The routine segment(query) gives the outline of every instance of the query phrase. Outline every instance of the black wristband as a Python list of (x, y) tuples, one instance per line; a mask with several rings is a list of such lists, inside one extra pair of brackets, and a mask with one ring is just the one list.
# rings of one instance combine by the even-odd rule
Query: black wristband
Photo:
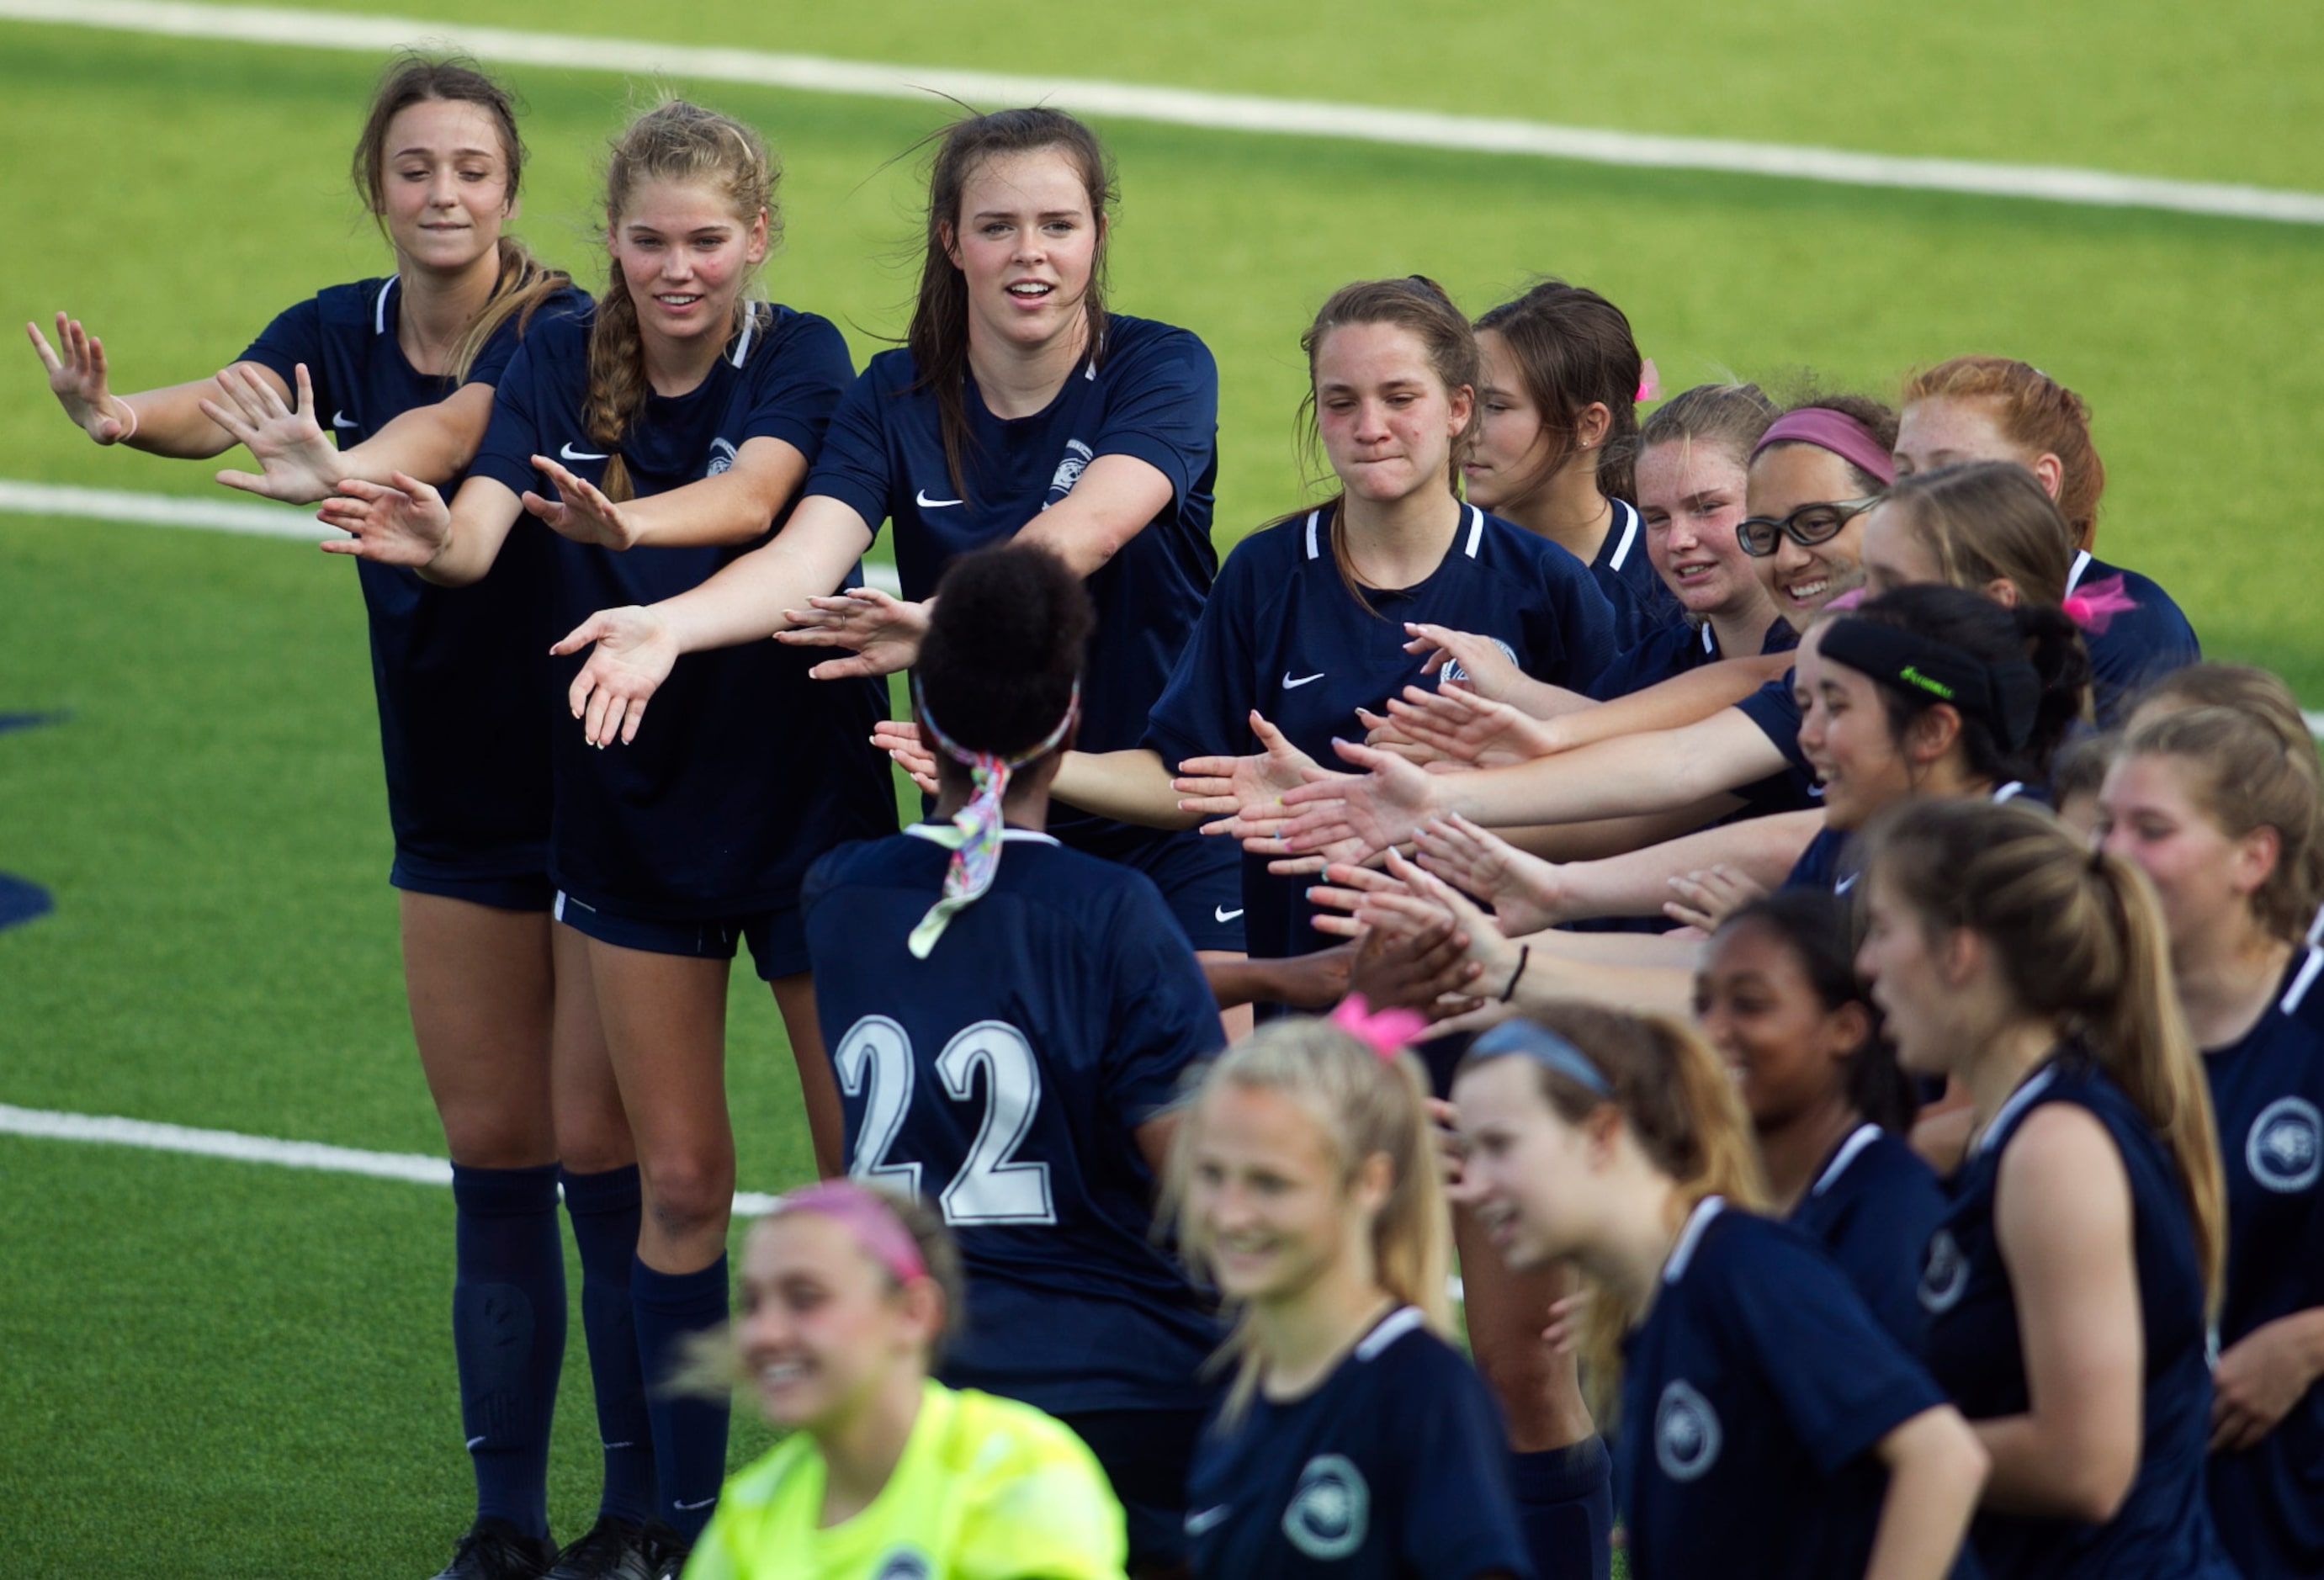
[(1504, 991), (1499, 997), (1499, 1002), (1505, 1004), (1510, 1002), (1529, 960), (1530, 944), (1521, 944), (1519, 958)]

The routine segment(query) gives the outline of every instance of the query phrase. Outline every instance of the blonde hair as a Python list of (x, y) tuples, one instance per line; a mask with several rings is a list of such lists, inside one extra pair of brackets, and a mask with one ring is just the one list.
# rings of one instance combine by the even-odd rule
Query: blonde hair
[[(779, 214), (774, 204), (779, 169), (760, 134), (735, 118), (673, 97), (639, 116), (613, 141), (605, 177), (605, 207), (608, 233), (616, 229), (640, 188), (652, 181), (701, 187), (716, 194), (745, 225), (765, 214), (770, 250), (780, 237)], [(602, 491), (617, 503), (634, 495), (620, 445), (631, 424), (641, 414), (650, 392), (636, 308), (618, 261), (610, 265), (608, 285), (597, 302), (589, 341), (583, 418), (590, 438), (610, 451)], [(752, 308), (737, 302), (736, 329)]]
[(2028, 602), (2055, 605), (2064, 601), (2074, 547), (2070, 526), (2031, 472), (2015, 462), (1964, 462), (1896, 479), (1883, 504), (1936, 563), (1944, 583), (1981, 592), (1991, 581), (2006, 580)]
[[(1398, 1302), (1419, 1309), (1432, 1330), (1447, 1337), (1452, 1332), (1447, 1286), (1451, 1260), (1450, 1224), (1426, 1101), (1427, 1088), (1417, 1060), (1407, 1052), (1383, 1060), (1369, 1044), (1323, 1020), (1295, 1016), (1271, 1023), (1231, 1046), (1202, 1071), (1173, 1141), (1167, 1199), (1184, 1256), (1198, 1276), (1208, 1276), (1213, 1253), (1203, 1227), (1185, 1210), (1186, 1189), (1199, 1137), (1203, 1098), (1227, 1085), (1280, 1093), (1305, 1110), (1322, 1130), (1339, 1165), (1342, 1189), (1349, 1188), (1370, 1157), (1386, 1156), (1392, 1171), (1388, 1195), (1373, 1221), (1370, 1239), (1378, 1285)], [(1222, 1418), (1232, 1422), (1247, 1409), (1266, 1361), (1247, 1313), (1240, 1313), (1220, 1355), (1237, 1368)]]
[[(1531, 1017), (1538, 1025), (1567, 1040), (1605, 1078), (1611, 1098), (1547, 1065), (1529, 1061), (1543, 1100), (1568, 1125), (1576, 1125), (1610, 1101), (1650, 1163), (1673, 1182), (1674, 1199), (1686, 1212), (1713, 1195), (1746, 1209), (1763, 1209), (1768, 1200), (1754, 1132), (1736, 1087), (1720, 1058), (1692, 1027), (1667, 1016), (1629, 1014), (1573, 1000), (1545, 1006)], [(1618, 1413), (1621, 1339), (1631, 1318), (1613, 1291), (1601, 1284), (1593, 1292), (1579, 1346), (1591, 1409), (1602, 1425), (1611, 1427)], [(1486, 1058), (1524, 1057), (1511, 1052)]]
[(2061, 1036), (2079, 1039), (2161, 1137), (2172, 1159), (2190, 1212), (2210, 1309), (2215, 1313), (2223, 1286), (2226, 1250), (2224, 1185), (2208, 1081), (2178, 998), (2170, 966), (2167, 932), (2152, 886), (2135, 865), (2099, 850), (2086, 850), (2043, 812), (1976, 799), (1916, 798), (1884, 813), (1868, 831), (1869, 869), (1936, 933), (1966, 929), (1987, 942), (2008, 989), (2023, 1012), (2055, 1021)]
[(2254, 918), (2273, 938), (2295, 943), (2302, 940), (2319, 903), (2316, 841), (2324, 821), (2324, 793), (2319, 793), (2319, 767), (2312, 739), (2289, 744), (2264, 721), (2232, 707), (2206, 706), (2169, 713), (2136, 730), (2122, 746), (2120, 757), (2169, 757), (2181, 765), (2197, 805), (2225, 834), (2239, 839), (2264, 826), (2274, 830), (2280, 845), (2273, 868), (2248, 900)]

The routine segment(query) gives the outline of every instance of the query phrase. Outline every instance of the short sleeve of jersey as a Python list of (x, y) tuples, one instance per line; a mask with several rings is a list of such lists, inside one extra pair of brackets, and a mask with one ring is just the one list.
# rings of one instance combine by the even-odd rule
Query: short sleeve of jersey
[[(772, 437), (791, 445), (813, 465), (820, 452), (834, 413), (853, 380), (852, 362), (843, 336), (832, 324), (819, 316), (775, 310), (779, 315), (773, 341), (751, 358), (745, 372), (752, 381), (752, 396), (738, 445), (755, 437)], [(761, 372), (759, 358), (769, 358)]]
[(1845, 1274), (1812, 1244), (1794, 1232), (1768, 1226), (1747, 1270), (1725, 1280), (1728, 1306), (1745, 1342), (1749, 1345), (1794, 1434), (1826, 1475), (1833, 1474), (1905, 1420), (1946, 1401), (1935, 1383), (1872, 1316)]
[(463, 385), (480, 383), (497, 387), (527, 334), (551, 317), (586, 313), (590, 302), (586, 295), (576, 289), (555, 292), (535, 307), (530, 313), (520, 312), (503, 321), (478, 349), (463, 381)]
[(1124, 352), (1120, 366), (1107, 369), (1109, 395), (1103, 425), (1091, 447), (1096, 456), (1124, 454), (1151, 464), (1170, 481), (1175, 496), (1183, 500), (1208, 470), (1216, 445), (1218, 379), (1214, 359), (1197, 336), (1176, 329), (1154, 335)]
[(1240, 755), (1249, 749), (1249, 716), (1255, 703), (1255, 663), (1250, 641), (1259, 598), (1251, 549), (1239, 547), (1229, 558), (1165, 689), (1150, 712), (1143, 744), (1157, 751), (1173, 774), (1185, 758), (1207, 755)]
[(903, 399), (900, 390), (882, 387), (881, 367), (877, 361), (849, 385), (832, 415), (812, 472), (804, 486), (803, 496), (827, 496), (853, 509), (876, 534), (889, 517), (891, 482), (890, 459), (886, 443), (883, 404)]
[(1401, 1491), (1402, 1520), (1394, 1539), (1400, 1572), (1436, 1580), (1463, 1580), (1502, 1572), (1525, 1577), (1534, 1573), (1507, 1478), (1508, 1452), (1503, 1425), (1483, 1383), (1455, 1352), (1438, 1350), (1433, 1365), (1405, 1372), (1400, 1408), (1389, 1412), (1400, 1442), (1406, 1474)]
[(1108, 957), (1117, 977), (1115, 1019), (1104, 1060), (1108, 1105), (1133, 1127), (1175, 1102), (1186, 1067), (1215, 1049), (1221, 1035), (1216, 1002), (1193, 953), (1158, 893), (1148, 883), (1127, 886), (1114, 919)]
[(1794, 770), (1812, 776), (1813, 772), (1797, 743), (1802, 718), (1793, 694), (1794, 675), (1789, 670), (1782, 678), (1769, 682), (1734, 705), (1764, 732)]
[(468, 468), (468, 476), (492, 478), (519, 495), (538, 486), (539, 480), (530, 457), (541, 452), (540, 406), (544, 395), (543, 378), (553, 377), (553, 365), (545, 356), (545, 336), (530, 336), (515, 350), (495, 387), (493, 409), (484, 436)]
[[(324, 372), (324, 351), (320, 303), (311, 297), (283, 309), (235, 360), (264, 366), (295, 388), (295, 369), (300, 363), (308, 365), (312, 378), (320, 381)], [(328, 406), (328, 400), (318, 396), (323, 405)]]
[(1015, 1452), (986, 1452), (972, 1472), (978, 1484), (964, 1490), (964, 1515), (947, 1575), (968, 1580), (1120, 1580), (1125, 1563), (1125, 1529), (1121, 1509), (1094, 1456), (1068, 1429), (1041, 1417), (1052, 1431), (1036, 1436), (1014, 1423), (993, 1433), (1013, 1438)]
[[(1600, 674), (1616, 661), (1619, 644), (1614, 609), (1586, 565), (1559, 548), (1545, 561), (1544, 575), (1554, 631), (1528, 637), (1534, 650), (1530, 670), (1534, 678), (1588, 695)], [(1542, 659), (1550, 651), (1557, 653), (1555, 663), (1545, 666)]]

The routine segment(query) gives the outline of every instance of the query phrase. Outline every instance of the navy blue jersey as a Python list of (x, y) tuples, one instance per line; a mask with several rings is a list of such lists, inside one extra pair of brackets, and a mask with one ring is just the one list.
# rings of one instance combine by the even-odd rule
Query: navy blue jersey
[(2110, 1580), (2160, 1580), (2227, 1575), (2204, 1502), (2204, 1474), (2212, 1392), (2206, 1350), (2205, 1294), (2187, 1202), (2173, 1162), (2143, 1113), (2089, 1060), (2068, 1051), (2043, 1066), (2004, 1104), (1954, 1180), (1952, 1207), (1930, 1244), (1919, 1293), (1929, 1314), (1931, 1369), (1971, 1420), (2017, 1416), (2030, 1408), (2015, 1293), (1995, 1236), (1996, 1190), (2002, 1157), (2024, 1115), (2039, 1104), (2065, 1101), (2089, 1110), (2115, 1141), (2129, 1180), (2144, 1359), (2141, 1465), (2116, 1517), (2102, 1525), (1981, 1510), (1972, 1527), (1972, 1545), (1992, 1580), (2106, 1576)]
[(1945, 1401), (1932, 1381), (1868, 1311), (1845, 1274), (1802, 1232), (1710, 1198), (1697, 1206), (1663, 1271), (1663, 1284), (1643, 1324), (1626, 1341), (1618, 1453), (1630, 1575), (1638, 1580), (1860, 1577), (1877, 1530), (1887, 1474), (1870, 1450), (1895, 1428)]
[(1784, 758), (1785, 767), (1765, 778), (1732, 792), (1744, 799), (1751, 814), (1765, 815), (1812, 808), (1821, 804), (1821, 785), (1797, 743), (1803, 712), (1794, 694), (1796, 671), (1787, 670), (1784, 675), (1768, 683), (1733, 705), (1759, 728)]
[(1926, 1348), (1926, 1314), (1918, 1299), (1922, 1265), (1928, 1243), (1945, 1216), (1949, 1205), (1936, 1174), (1903, 1139), (1869, 1122), (1858, 1125), (1834, 1151), (1786, 1220), (1820, 1242), (1847, 1275), (1873, 1317), (1914, 1357), (1923, 1357)]
[(804, 902), (820, 1024), (841, 1083), (852, 1172), (936, 1200), (957, 1236), (969, 1281), (965, 1328), (948, 1343), (944, 1381), (1023, 1400), (1054, 1413), (1202, 1407), (1197, 1372), (1222, 1337), (1204, 1302), (1153, 1236), (1154, 1180), (1132, 1133), (1175, 1100), (1185, 1068), (1220, 1043), (1218, 1012), (1199, 967), (1149, 879), (1028, 831), (1008, 831), (992, 888), (952, 920), (926, 960), (913, 959), (906, 941), (940, 893), (951, 851), (915, 831), (833, 852), (815, 868)]
[[(1779, 887), (1784, 890), (1806, 888), (1836, 895), (1846, 894), (1853, 886), (1861, 869), (1861, 851), (1856, 847), (1854, 831), (1826, 827), (1815, 834)], [(2022, 781), (2011, 780), (1995, 788), (1990, 796), (1996, 805), (2023, 797), (2037, 804), (2046, 799)]]
[(2104, 630), (2084, 632), (2093, 673), (2092, 703), (2098, 727), (2110, 728), (2123, 721), (2138, 690), (2158, 677), (2201, 660), (2200, 640), (2182, 611), (2162, 587), (2143, 574), (2120, 569), (2081, 551), (2077, 556), (2066, 588), (2070, 595), (2080, 587), (2120, 577), (2122, 592), (2136, 607), (2112, 615)]
[[(1216, 472), (1217, 369), (1209, 351), (1193, 333), (1157, 322), (1112, 314), (1098, 354), (1084, 358), (1044, 411), (1008, 420), (992, 416), (971, 377), (964, 395), (968, 427), (960, 489), (948, 473), (935, 391), (918, 385), (919, 369), (908, 350), (877, 354), (842, 402), (804, 492), (837, 499), (874, 528), (890, 520), (903, 597), (928, 599), (944, 570), (957, 555), (1008, 539), (1043, 510), (1066, 497), (1093, 459), (1117, 454), (1147, 462), (1171, 482), (1171, 501), (1086, 583), (1098, 616), (1084, 679), (1080, 749), (1099, 752), (1133, 748), (1199, 618), (1219, 564), (1210, 536)], [(1053, 805), (1049, 828), (1084, 850), (1170, 838)]]
[[(491, 572), (474, 586), (455, 589), (432, 585), (410, 569), (357, 560), (357, 574), (366, 608), (390, 813), (400, 872), (425, 879), (541, 876), (546, 872), (550, 813), (549, 627), (548, 529), (529, 520), (513, 532)], [(281, 312), (237, 360), (267, 367), (294, 389), (296, 366), (309, 368), (318, 417), (345, 448), (364, 441), (407, 410), (438, 403), (456, 390), (455, 381), (414, 371), (396, 339), (399, 280), (392, 276), (332, 287)], [(519, 326), (513, 320), (500, 326), (474, 358), (465, 381), (496, 385), (519, 347)], [(544, 303), (534, 323), (585, 306), (586, 297), (570, 291)]]
[(1502, 1575), (1530, 1580), (1534, 1574), (1508, 1482), (1508, 1454), (1499, 1411), (1465, 1358), (1425, 1328), (1421, 1311), (1407, 1306), (1384, 1318), (1311, 1393), (1279, 1404), (1256, 1393), (1237, 1421), (1215, 1414), (1199, 1441), (1189, 1477), (1186, 1524), (1195, 1575), (1208, 1580), (1328, 1576), (1334, 1580), (1452, 1580)]
[[(1557, 545), (1466, 505), (1439, 567), (1420, 583), (1397, 591), (1367, 589), (1363, 602), (1344, 583), (1331, 547), (1329, 510), (1319, 509), (1251, 534), (1231, 555), (1192, 639), (1149, 721), (1144, 740), (1171, 767), (1199, 755), (1250, 755), (1260, 749), (1247, 720), (1254, 708), (1293, 742), (1325, 767), (1344, 768), (1332, 739), (1362, 739), (1358, 708), (1379, 711), (1407, 684), (1426, 683), (1421, 657), (1404, 651), (1406, 622), (1435, 623), (1489, 637), (1528, 675), (1554, 684), (1584, 691), (1610, 650), (1611, 611), (1582, 562)], [(1311, 952), (1333, 942), (1314, 931), (1304, 891), (1311, 879), (1272, 877), (1263, 857), (1244, 857), (1245, 933), (1251, 956), (1278, 958)]]
[[(1635, 693), (1730, 656), (1721, 652), (1714, 631), (1708, 620), (1698, 626), (1682, 620), (1658, 625), (1619, 653), (1592, 684), (1590, 695), (1601, 702)], [(1798, 638), (1788, 624), (1779, 618), (1770, 625), (1759, 650), (1762, 655), (1788, 651), (1797, 647)]]
[[(696, 921), (790, 907), (808, 864), (837, 842), (893, 831), (893, 794), (889, 768), (869, 744), (869, 730), (889, 712), (881, 680), (810, 681), (815, 652), (763, 641), (683, 656), (658, 692), (633, 745), (593, 749), (560, 704), (584, 656), (558, 661), (552, 877), (576, 898), (656, 919)], [(699, 386), (679, 398), (651, 394), (620, 446), (637, 497), (647, 498), (724, 472), (749, 439), (771, 436), (812, 456), (851, 372), (840, 334), (823, 317), (761, 303)], [(544, 486), (529, 457), (555, 455), (576, 474), (601, 484), (607, 457), (584, 425), (588, 320), (584, 317), (539, 324), (497, 389), (493, 422), (471, 471), (518, 491)], [(554, 624), (567, 630), (597, 610), (653, 602), (689, 590), (764, 538), (730, 547), (640, 547), (622, 552), (555, 538)]]
[(1646, 534), (1640, 511), (1628, 501), (1609, 499), (1614, 516), (1590, 566), (1615, 614), (1615, 652), (1623, 652), (1666, 629), (1686, 627), (1685, 609), (1655, 569), (1646, 546)]
[[(2324, 952), (2311, 946), (2294, 955), (2277, 1000), (2240, 1042), (2205, 1054), (2225, 1170), (2229, 1231), (2227, 1284), (2219, 1326), (2221, 1345), (2231, 1346), (2267, 1322), (2324, 1306)], [(2220, 1538), (2247, 1580), (2324, 1575), (2324, 1387), (2312, 1385), (2273, 1431), (2248, 1450), (2215, 1456), (2210, 1470), (2210, 1505)]]

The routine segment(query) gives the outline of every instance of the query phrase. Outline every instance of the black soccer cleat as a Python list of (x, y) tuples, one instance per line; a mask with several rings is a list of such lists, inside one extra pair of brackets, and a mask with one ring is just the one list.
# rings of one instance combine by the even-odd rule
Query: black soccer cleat
[(642, 1542), (650, 1561), (649, 1575), (651, 1580), (679, 1580), (690, 1553), (692, 1543), (665, 1522), (657, 1520), (649, 1522), (642, 1534)]
[(654, 1555), (648, 1548), (644, 1530), (637, 1522), (613, 1516), (602, 1516), (586, 1534), (558, 1554), (554, 1566), (549, 1570), (543, 1580), (655, 1580)]
[(510, 1522), (494, 1517), (479, 1517), (457, 1545), (452, 1560), (433, 1580), (540, 1580), (557, 1558), (557, 1548), (549, 1539), (529, 1537)]

